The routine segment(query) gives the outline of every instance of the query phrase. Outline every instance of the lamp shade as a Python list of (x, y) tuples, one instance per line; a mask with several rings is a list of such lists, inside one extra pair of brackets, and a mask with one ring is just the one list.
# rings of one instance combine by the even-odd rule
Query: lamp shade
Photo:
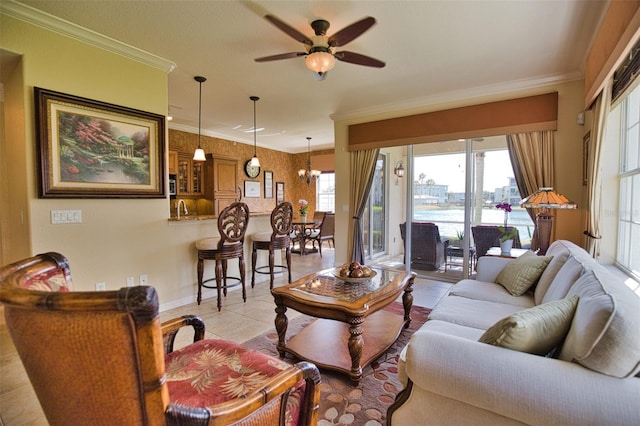
[(521, 207), (528, 208), (566, 209), (577, 209), (577, 204), (566, 197), (556, 192), (550, 187), (542, 187), (537, 191), (524, 199), (520, 203)]
[(206, 158), (204, 150), (201, 148), (197, 148), (194, 153), (193, 160), (196, 161), (206, 161)]
[(308, 68), (313, 71), (319, 74), (322, 74), (329, 71), (334, 68), (336, 62), (335, 58), (331, 53), (324, 51), (317, 51), (309, 54), (305, 59), (305, 63)]

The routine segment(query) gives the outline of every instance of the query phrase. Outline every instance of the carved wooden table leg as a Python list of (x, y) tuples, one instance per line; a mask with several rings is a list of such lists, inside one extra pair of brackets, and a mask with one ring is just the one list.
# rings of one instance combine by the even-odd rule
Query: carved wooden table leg
[(413, 301), (413, 286), (414, 278), (412, 277), (409, 281), (407, 286), (404, 291), (402, 299), (403, 300), (404, 314), (404, 322), (405, 320), (404, 328), (408, 328), (412, 319), (410, 313)]
[(361, 380), (362, 376), (361, 357), (364, 344), (364, 340), (362, 337), (363, 330), (362, 325), (365, 317), (353, 317), (349, 319), (349, 331), (348, 348), (352, 363), (350, 377), (353, 382), (357, 383)]
[(275, 301), (276, 305), (275, 313), (276, 311), (275, 327), (278, 334), (278, 338), (277, 349), (279, 353), (280, 358), (284, 358), (285, 354), (284, 348), (286, 347), (286, 333), (288, 325), (288, 320), (285, 313), (287, 309), (282, 303), (280, 299), (277, 297)]

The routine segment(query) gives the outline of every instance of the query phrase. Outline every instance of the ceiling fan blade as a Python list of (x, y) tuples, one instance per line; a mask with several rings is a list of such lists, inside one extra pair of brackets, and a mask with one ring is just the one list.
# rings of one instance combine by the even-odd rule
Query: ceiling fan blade
[(379, 68), (383, 68), (386, 64), (380, 60), (364, 55), (348, 51), (343, 51), (339, 52), (336, 52), (334, 56), (339, 60), (345, 62), (366, 66)]
[(350, 42), (362, 34), (375, 24), (376, 20), (372, 17), (366, 17), (346, 27), (329, 37), (329, 46), (334, 47), (343, 46)]
[(307, 53), (305, 52), (289, 52), (291, 53), (278, 54), (254, 59), (254, 61), (258, 62), (262, 62), (279, 60), (295, 58), (307, 55)]
[(291, 37), (300, 42), (307, 45), (312, 46), (313, 44), (312, 40), (294, 28), (290, 26), (276, 17), (272, 15), (265, 15), (265, 19), (266, 19), (282, 31)]

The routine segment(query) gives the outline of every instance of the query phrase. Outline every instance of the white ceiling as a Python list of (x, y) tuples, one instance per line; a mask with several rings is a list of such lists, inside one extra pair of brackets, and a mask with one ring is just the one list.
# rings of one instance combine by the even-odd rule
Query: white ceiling
[[(306, 151), (306, 136), (312, 137), (312, 150), (333, 147), (333, 117), (355, 117), (370, 113), (497, 93), (582, 78), (584, 61), (594, 33), (609, 2), (574, 0), (473, 0), (279, 1), (216, 1), (21, 0), (20, 2), (171, 61), (178, 65), (169, 75), (169, 107), (174, 120), (169, 127), (198, 132), (198, 84), (192, 78), (201, 74), (209, 79), (202, 86), (202, 133), (252, 144), (254, 135), (245, 131), (253, 126), (253, 105), (248, 96), (258, 95), (257, 112), (258, 145), (287, 152)], [(272, 14), (308, 36), (314, 35), (308, 21), (319, 16), (331, 22), (328, 36), (365, 16), (373, 16), (378, 23), (342, 49), (368, 55), (386, 62), (386, 67), (379, 69), (338, 62), (324, 81), (316, 81), (301, 58), (256, 64), (254, 58), (303, 50), (302, 46), (263, 18), (264, 14)]]

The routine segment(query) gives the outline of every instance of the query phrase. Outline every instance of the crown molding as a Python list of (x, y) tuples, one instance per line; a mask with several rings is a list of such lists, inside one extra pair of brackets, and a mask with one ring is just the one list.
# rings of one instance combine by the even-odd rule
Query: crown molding
[(131, 59), (164, 71), (168, 73), (172, 71), (176, 68), (176, 64), (168, 60), (93, 31), (21, 3), (18, 3), (13, 0), (2, 0), (0, 3), (0, 13), (68, 37), (99, 48)]
[(464, 101), (468, 104), (471, 100), (488, 96), (494, 96), (504, 94), (512, 95), (516, 92), (540, 88), (556, 84), (560, 84), (584, 78), (584, 75), (579, 71), (571, 73), (558, 75), (552, 75), (531, 79), (502, 82), (498, 84), (442, 93), (420, 98), (414, 98), (391, 104), (383, 104), (352, 111), (344, 114), (331, 114), (330, 117), (333, 121), (358, 119), (374, 115), (392, 112), (401, 112), (404, 110), (452, 102)]

